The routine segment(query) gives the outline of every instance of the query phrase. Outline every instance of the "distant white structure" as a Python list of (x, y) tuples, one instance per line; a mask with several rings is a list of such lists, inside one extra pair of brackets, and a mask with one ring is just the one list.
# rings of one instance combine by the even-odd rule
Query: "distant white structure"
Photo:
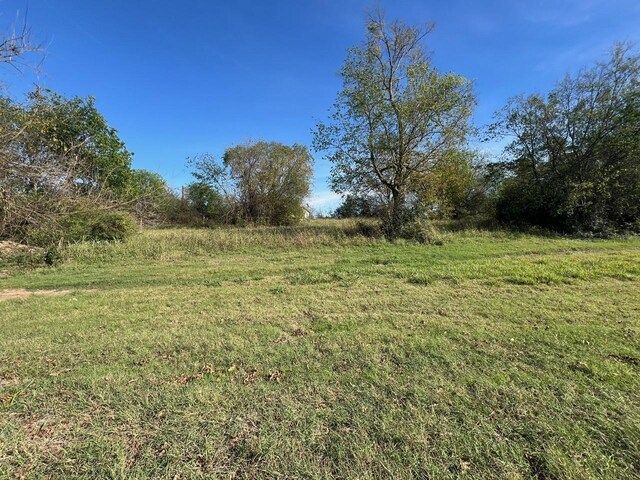
[(308, 219), (312, 218), (312, 212), (311, 207), (307, 204), (306, 204), (302, 206), (303, 210), (303, 217), (304, 219)]

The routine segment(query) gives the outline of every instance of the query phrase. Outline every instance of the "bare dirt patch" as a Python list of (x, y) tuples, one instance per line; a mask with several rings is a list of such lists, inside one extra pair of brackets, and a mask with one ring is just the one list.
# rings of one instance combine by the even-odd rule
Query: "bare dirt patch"
[(32, 253), (42, 249), (6, 240), (3, 241), (0, 241), (0, 255), (13, 255), (23, 253)]
[(39, 418), (31, 416), (26, 418), (22, 419), (22, 427), (30, 448), (34, 450), (38, 450), (55, 455), (62, 453), (65, 442), (64, 439), (64, 433), (68, 430), (68, 426), (63, 424), (52, 417), (47, 417)]
[(0, 389), (13, 387), (19, 385), (22, 379), (14, 372), (7, 372), (3, 374), (0, 374)]
[(12, 300), (21, 299), (25, 299), (35, 295), (40, 296), (62, 296), (70, 293), (70, 290), (30, 290), (19, 288), (13, 289), (0, 289), (0, 301)]

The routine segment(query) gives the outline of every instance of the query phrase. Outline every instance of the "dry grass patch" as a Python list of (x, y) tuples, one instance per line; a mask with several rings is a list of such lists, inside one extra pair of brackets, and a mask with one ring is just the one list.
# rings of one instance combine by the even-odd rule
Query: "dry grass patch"
[(13, 288), (9, 289), (4, 289), (0, 290), (0, 301), (15, 300), (21, 300), (26, 299), (32, 296), (51, 296), (51, 297), (67, 295), (67, 294), (71, 293), (71, 290), (29, 290), (22, 288)]
[(13, 255), (24, 253), (33, 253), (42, 250), (38, 248), (6, 240), (2, 240), (4, 241), (0, 241), (0, 256), (4, 255), (8, 256)]

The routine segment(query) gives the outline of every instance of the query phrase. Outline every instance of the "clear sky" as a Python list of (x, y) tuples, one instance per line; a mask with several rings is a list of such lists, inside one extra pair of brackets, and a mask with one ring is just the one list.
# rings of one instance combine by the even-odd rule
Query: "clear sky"
[[(625, 40), (640, 44), (640, 0), (409, 0), (403, 1), (321, 0), (0, 0), (0, 28), (5, 28), (28, 7), (28, 21), (34, 37), (46, 45), (46, 57), (38, 74), (27, 72), (19, 76), (9, 69), (0, 70), (0, 77), (15, 97), (37, 83), (66, 95), (94, 96), (102, 113), (134, 154), (134, 167), (159, 171), (175, 188), (191, 180), (184, 158), (204, 151), (221, 155), (225, 148), (252, 138), (310, 145), (312, 127), (326, 116), (340, 87), (339, 70), (348, 48), (363, 40), (366, 10), (380, 6), (390, 19), (400, 18), (414, 25), (434, 20), (437, 29), (426, 40), (426, 48), (433, 53), (433, 61), (442, 71), (454, 71), (474, 80), (479, 103), (474, 120), (480, 126), (489, 122), (494, 111), (500, 108), (511, 95), (546, 91), (564, 74), (603, 58), (615, 41)], [(336, 200), (327, 187), (329, 164), (317, 152), (312, 205), (322, 210), (335, 206)]]

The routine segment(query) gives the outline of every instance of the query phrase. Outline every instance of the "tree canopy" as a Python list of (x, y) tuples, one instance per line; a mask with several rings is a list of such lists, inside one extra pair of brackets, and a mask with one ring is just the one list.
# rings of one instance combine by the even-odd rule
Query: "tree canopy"
[(38, 89), (28, 94), (26, 102), (22, 104), (6, 97), (0, 99), (0, 234), (9, 234), (52, 222), (59, 216), (77, 207), (79, 200), (86, 204), (89, 197), (105, 206), (112, 201), (123, 201), (130, 190), (132, 180), (131, 163), (132, 155), (96, 108), (93, 98), (65, 98), (49, 90)]
[(564, 79), (546, 97), (535, 95), (513, 98), (499, 114), (491, 130), (497, 137), (511, 139), (505, 150), (505, 163), (510, 173), (503, 186), (498, 206), (498, 218), (513, 223), (531, 223), (562, 230), (600, 232), (623, 230), (639, 230), (640, 222), (640, 56), (631, 54), (627, 47), (618, 45), (608, 60)]
[(366, 194), (373, 191), (381, 193), (390, 200), (385, 220), (387, 235), (392, 238), (396, 237), (407, 218), (406, 200), (414, 176), (429, 173), (443, 153), (463, 143), (470, 129), (469, 119), (475, 105), (471, 82), (455, 73), (440, 73), (424, 51), (423, 42), (433, 27), (417, 28), (408, 26), (399, 21), (387, 23), (380, 13), (369, 17), (366, 42), (350, 50), (341, 71), (344, 86), (335, 103), (330, 122), (320, 123), (315, 131), (314, 146), (316, 150), (327, 151), (327, 158), (333, 163), (331, 186), (338, 193)]
[(200, 156), (191, 162), (195, 167), (194, 176), (199, 182), (210, 186), (221, 192), (235, 204), (236, 216), (237, 221), (244, 221), (277, 225), (294, 223), (303, 217), (302, 205), (305, 198), (309, 195), (313, 160), (307, 148), (298, 144), (289, 146), (276, 142), (257, 141), (235, 146), (226, 149), (221, 163), (209, 155)]

